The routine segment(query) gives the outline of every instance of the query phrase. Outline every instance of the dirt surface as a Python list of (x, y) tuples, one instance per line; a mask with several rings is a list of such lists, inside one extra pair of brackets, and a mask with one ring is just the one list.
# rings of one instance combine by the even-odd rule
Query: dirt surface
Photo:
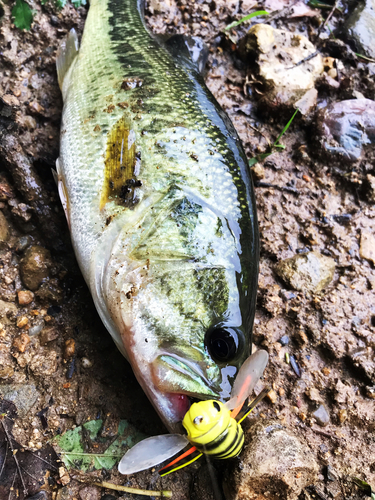
[[(315, 113), (303, 117), (298, 115), (282, 141), (287, 147), (253, 167), (261, 238), (261, 252), (258, 302), (253, 343), (268, 350), (271, 359), (264, 378), (274, 391), (252, 414), (257, 418), (277, 418), (307, 442), (320, 467), (319, 480), (301, 498), (364, 499), (364, 494), (350, 481), (354, 475), (375, 486), (375, 270), (374, 237), (375, 223), (373, 150), (367, 148), (359, 161), (346, 165), (320, 152)], [(37, 14), (30, 32), (19, 31), (12, 23), (8, 3), (0, 8), (0, 93), (0, 389), (5, 399), (12, 399), (19, 410), (11, 432), (24, 450), (44, 450), (51, 438), (87, 421), (100, 418), (110, 422), (125, 418), (148, 435), (166, 432), (138, 385), (126, 361), (121, 357), (101, 323), (75, 261), (66, 224), (51, 171), (59, 152), (59, 126), (62, 103), (55, 70), (56, 47), (73, 26), (81, 35), (87, 10), (82, 7), (76, 10), (69, 4), (60, 12), (49, 4), (31, 3)], [(152, 30), (162, 33), (182, 33), (201, 36), (210, 46), (207, 84), (235, 125), (250, 158), (267, 150), (268, 144), (274, 141), (293, 112), (293, 108), (270, 98), (257, 84), (253, 71), (240, 58), (235, 43), (249, 28), (243, 24), (231, 32), (231, 40), (220, 31), (227, 25), (255, 8), (251, 1), (152, 0), (148, 5), (147, 20)], [(347, 44), (340, 42), (340, 30), (353, 5), (340, 1), (341, 11), (335, 11), (328, 26), (337, 33), (334, 39), (323, 25), (320, 10), (317, 16), (293, 17), (289, 10), (270, 15), (270, 25), (308, 36), (324, 57), (332, 57), (341, 63), (339, 86), (323, 78), (318, 85), (318, 107), (359, 96), (374, 100), (373, 64), (357, 57)], [(155, 489), (172, 488), (175, 499), (213, 499), (211, 480), (196, 464), (162, 480), (149, 471), (125, 480), (115, 471), (98, 471), (101, 480)], [(276, 265), (283, 260), (311, 250), (332, 258), (336, 264), (332, 282), (320, 293), (293, 290), (275, 274)], [(55, 462), (45, 487), (48, 498), (110, 499), (121, 495), (92, 486), (82, 489), (82, 484), (60, 470), (61, 463)], [(29, 390), (22, 401), (16, 394), (20, 386)], [(326, 414), (312, 414), (323, 404)], [(286, 353), (295, 362), (294, 367), (286, 362)], [(221, 463), (216, 465), (219, 473), (228, 466)], [(270, 8), (270, 1), (256, 6)], [(9, 499), (16, 498), (16, 492), (11, 490)], [(137, 498), (126, 494), (121, 498)]]

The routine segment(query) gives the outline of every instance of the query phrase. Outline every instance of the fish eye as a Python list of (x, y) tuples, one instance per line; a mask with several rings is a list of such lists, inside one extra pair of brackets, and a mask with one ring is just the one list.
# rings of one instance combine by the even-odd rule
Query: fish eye
[(213, 359), (218, 362), (229, 362), (235, 358), (240, 346), (240, 335), (236, 328), (225, 328), (219, 327), (207, 332), (206, 337), (206, 344), (209, 352)]
[(214, 408), (219, 412), (221, 411), (220, 405), (215, 401), (213, 403)]
[(195, 425), (199, 425), (201, 422), (202, 424), (203, 418), (202, 416), (198, 416), (194, 418), (193, 422)]

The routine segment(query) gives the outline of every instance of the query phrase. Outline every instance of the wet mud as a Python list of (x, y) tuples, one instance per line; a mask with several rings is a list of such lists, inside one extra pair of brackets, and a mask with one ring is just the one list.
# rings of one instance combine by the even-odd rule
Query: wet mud
[[(315, 110), (348, 99), (374, 99), (374, 64), (358, 57), (340, 30), (353, 5), (340, 1), (341, 9), (331, 17), (330, 28), (338, 33), (333, 39), (320, 14), (298, 17), (287, 10), (269, 20), (271, 26), (307, 36), (324, 56), (339, 61), (339, 76), (328, 68), (315, 85), (318, 91), (317, 104), (307, 115), (298, 114), (281, 141), (286, 146), (252, 167), (257, 200), (261, 245), (259, 285), (253, 343), (271, 354), (263, 382), (273, 387), (269, 396), (253, 412), (251, 419), (271, 419), (292, 430), (308, 447), (319, 468), (316, 481), (301, 493), (301, 499), (322, 498), (365, 498), (365, 494), (351, 480), (355, 476), (375, 486), (375, 269), (375, 184), (374, 149), (365, 143), (359, 158), (348, 163), (322, 147), (322, 114)], [(14, 438), (25, 451), (45, 450), (51, 438), (90, 420), (101, 418), (110, 426), (124, 418), (146, 435), (166, 432), (100, 320), (72, 252), (68, 229), (52, 173), (59, 150), (59, 129), (62, 105), (55, 67), (56, 48), (73, 26), (81, 36), (87, 9), (68, 4), (61, 12), (48, 3), (43, 6), (34, 1), (35, 17), (31, 31), (21, 31), (12, 24), (9, 4), (3, 4), (0, 25), (0, 395), (15, 404), (19, 414), (12, 413)], [(249, 158), (266, 153), (294, 111), (290, 101), (268, 96), (255, 71), (237, 50), (237, 40), (244, 36), (249, 25), (241, 25), (226, 35), (221, 31), (231, 22), (242, 17), (254, 7), (249, 1), (151, 0), (146, 10), (148, 26), (157, 33), (181, 33), (202, 37), (209, 47), (206, 83), (235, 125)], [(227, 463), (215, 463), (210, 474), (204, 461), (160, 480), (154, 470), (124, 479), (115, 470), (96, 471), (95, 478), (150, 489), (171, 489), (176, 500), (220, 498), (223, 473), (228, 483), (245, 468), (250, 466), (240, 458)], [(55, 463), (44, 486), (47, 499), (137, 498), (82, 483)], [(306, 270), (301, 278), (295, 260), (287, 267), (283, 261), (312, 252), (329, 260), (329, 265)], [(228, 498), (293, 498), (283, 491), (270, 493), (265, 479), (264, 490), (253, 497), (247, 485), (240, 494), (226, 489)]]

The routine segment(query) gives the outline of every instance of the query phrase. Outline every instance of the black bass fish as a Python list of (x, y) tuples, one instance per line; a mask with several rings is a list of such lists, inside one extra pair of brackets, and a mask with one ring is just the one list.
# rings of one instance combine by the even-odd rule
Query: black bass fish
[(176, 429), (190, 406), (190, 398), (225, 400), (229, 398), (233, 379), (250, 352), (257, 286), (259, 245), (255, 202), (248, 162), (234, 127), (205, 85), (194, 49), (180, 34), (165, 40), (151, 34), (145, 26), (141, 2), (136, 0), (91, 0), (80, 48), (74, 30), (60, 47), (57, 60), (58, 76), (64, 102), (62, 119), (60, 156), (57, 162), (59, 192), (66, 214), (76, 255), (100, 316), (121, 351), (130, 362), (138, 380), (170, 431)]

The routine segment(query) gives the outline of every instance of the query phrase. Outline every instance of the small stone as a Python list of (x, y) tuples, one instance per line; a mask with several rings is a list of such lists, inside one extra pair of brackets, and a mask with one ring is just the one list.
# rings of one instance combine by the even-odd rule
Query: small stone
[(299, 413), (299, 417), (301, 421), (305, 421), (307, 419), (307, 415), (305, 413), (301, 412)]
[(272, 389), (268, 392), (267, 397), (272, 404), (275, 404), (277, 400), (277, 393)]
[(371, 399), (375, 399), (375, 386), (371, 387), (370, 386), (366, 386), (366, 396)]
[(54, 279), (51, 279), (46, 282), (42, 283), (36, 293), (37, 297), (42, 301), (51, 303), (60, 303), (63, 298), (63, 291), (58, 284), (58, 280)]
[(81, 359), (81, 363), (82, 367), (86, 369), (91, 367), (92, 366), (92, 362), (88, 358), (84, 357)]
[(16, 314), (18, 310), (17, 311), (17, 306), (13, 303), (0, 300), (0, 316), (2, 323), (6, 324), (10, 324), (11, 322), (9, 318), (10, 318)]
[(321, 404), (323, 403), (323, 399), (318, 390), (314, 387), (309, 387), (311, 388), (306, 389), (305, 393), (309, 398), (312, 401)]
[(315, 109), (317, 102), (318, 91), (314, 88), (312, 88), (305, 93), (294, 105), (296, 109), (298, 108), (302, 115), (307, 115), (313, 111)]
[(304, 345), (308, 344), (309, 340), (304, 330), (300, 329), (299, 328), (296, 332), (295, 336), (296, 340), (300, 345)]
[(50, 253), (48, 250), (40, 246), (30, 246), (25, 252), (24, 256), (20, 262), (20, 272), (22, 281), (27, 288), (33, 291), (37, 290), (42, 282), (49, 275), (49, 269), (52, 265)]
[(319, 407), (312, 415), (316, 420), (319, 425), (323, 427), (327, 425), (328, 425), (330, 418), (329, 420), (329, 415), (324, 405), (320, 405)]
[(0, 211), (0, 242), (5, 242), (9, 240), (9, 226), (7, 221), (2, 211)]
[(92, 486), (85, 486), (79, 490), (79, 496), (81, 500), (100, 500), (101, 498), (101, 492), (99, 488)]
[(28, 334), (24, 333), (22, 333), (22, 334), (16, 337), (13, 341), (13, 347), (18, 351), (22, 353), (25, 352), (25, 351), (30, 343), (30, 338)]
[(40, 341), (41, 344), (44, 345), (52, 341), (57, 339), (59, 337), (59, 333), (56, 327), (54, 326), (48, 326), (42, 329), (39, 337)]
[(325, 376), (328, 376), (330, 374), (331, 370), (327, 367), (323, 367), (322, 372)]
[(26, 316), (22, 316), (17, 318), (17, 322), (16, 323), (18, 328), (22, 328), (26, 326), (28, 323), (28, 318)]
[(339, 422), (342, 424), (346, 421), (348, 416), (347, 414), (347, 410), (346, 409), (342, 409), (338, 411), (338, 414)]
[(264, 168), (260, 163), (256, 163), (255, 165), (251, 167), (251, 171), (256, 180), (261, 180), (265, 178), (265, 172)]
[(68, 359), (74, 356), (75, 352), (75, 340), (73, 339), (69, 339), (65, 341), (64, 352), (64, 358), (67, 359)]
[(368, 260), (374, 264), (375, 266), (375, 237), (372, 233), (368, 232), (362, 231), (361, 235), (360, 248), (359, 252), (361, 258)]
[(290, 340), (288, 335), (283, 335), (278, 341), (281, 345), (285, 346), (289, 344), (289, 340)]
[(28, 290), (24, 291), (19, 291), (17, 295), (18, 295), (18, 299), (19, 305), (27, 305), (29, 304), (33, 301), (34, 297), (34, 296), (33, 292), (32, 292)]
[(344, 26), (344, 29), (349, 39), (353, 41), (358, 51), (358, 52), (371, 58), (375, 58), (375, 49), (373, 41), (375, 36), (375, 19), (374, 15), (375, 7), (375, 0), (366, 0), (358, 2), (357, 6), (349, 17)]
[(33, 384), (6, 384), (4, 385), (0, 385), (0, 395), (2, 398), (12, 402), (16, 405), (18, 416), (23, 419), (28, 413), (38, 399), (39, 393), (36, 388)]
[(299, 254), (291, 258), (279, 262), (275, 268), (276, 274), (294, 289), (300, 291), (309, 291), (314, 293), (318, 293), (328, 286), (333, 278), (335, 270), (335, 261), (330, 257), (322, 255), (317, 252), (310, 252)]
[(374, 204), (375, 204), (375, 176), (368, 174), (366, 177), (366, 181), (364, 185), (364, 187), (366, 190), (366, 196), (369, 203)]
[(51, 375), (56, 372), (57, 368), (57, 353), (52, 350), (42, 353), (44, 354), (38, 354), (33, 357), (29, 365), (32, 372), (36, 375), (42, 376), (47, 375)]
[(285, 389), (281, 387), (281, 388), (278, 389), (279, 394), (281, 397), (285, 395)]
[[(284, 498), (290, 500), (296, 500), (304, 487), (315, 483), (319, 469), (313, 455), (306, 444), (295, 434), (289, 429), (280, 424), (278, 420), (258, 420), (250, 428), (245, 439), (246, 443), (240, 457), (242, 466), (228, 465), (226, 470), (223, 484), (225, 497), (232, 500), (238, 500), (262, 498), (265, 491), (269, 492), (267, 498)], [(300, 475), (297, 479), (296, 474)]]

